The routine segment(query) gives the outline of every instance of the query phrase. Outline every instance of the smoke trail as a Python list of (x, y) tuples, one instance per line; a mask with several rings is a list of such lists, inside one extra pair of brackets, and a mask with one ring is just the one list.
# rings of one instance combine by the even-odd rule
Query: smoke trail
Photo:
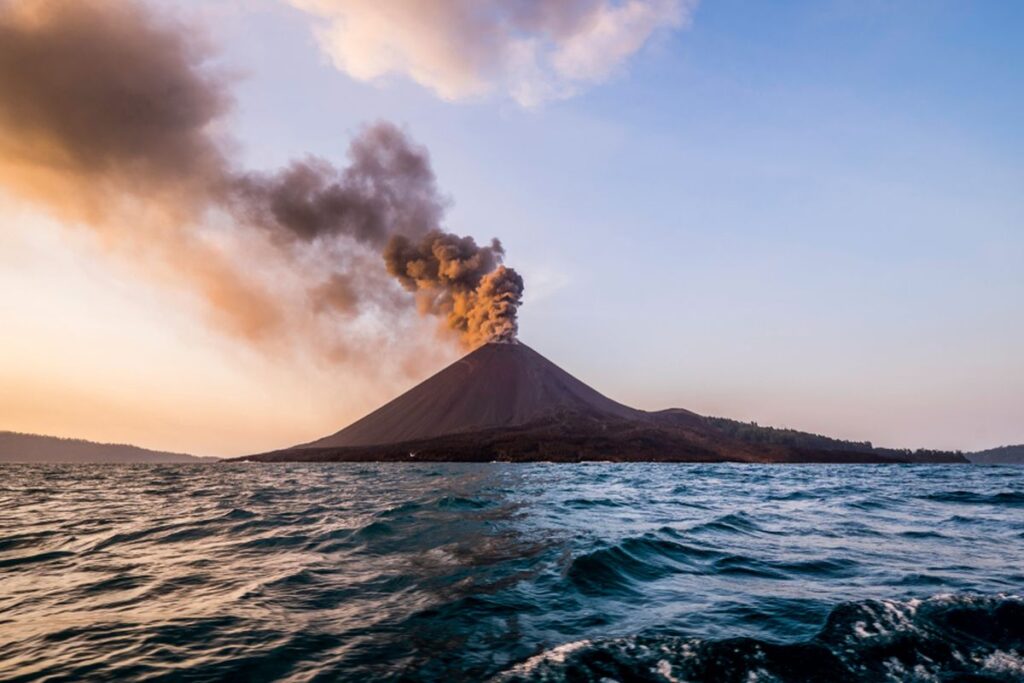
[(291, 237), (307, 241), (322, 237), (347, 236), (375, 247), (383, 246), (391, 234), (420, 235), (437, 228), (443, 218), (445, 203), (439, 194), (427, 150), (411, 143), (399, 128), (389, 123), (378, 123), (367, 128), (352, 142), (348, 152), (349, 166), (339, 170), (325, 160), (313, 157), (293, 163), (282, 171), (272, 174), (242, 173), (231, 179), (232, 203), (239, 216), (265, 228), (281, 231)]
[(467, 345), (514, 337), (523, 279), (503, 265), (500, 243), (479, 248), (473, 240), (445, 233), (442, 227), (447, 202), (438, 190), (428, 152), (389, 122), (369, 125), (352, 141), (344, 168), (313, 156), (268, 173), (240, 169), (227, 150), (232, 146), (214, 133), (231, 101), (227, 80), (208, 66), (210, 50), (187, 28), (134, 2), (122, 0), (26, 0), (0, 3), (0, 187), (43, 206), (65, 221), (90, 225), (105, 244), (164, 281), (185, 282), (205, 299), (215, 321), (233, 333), (251, 340), (307, 341), (316, 334), (331, 338), (319, 349), (332, 358), (345, 358), (360, 348), (379, 348), (378, 339), (405, 327), (406, 313), (416, 301), (421, 312), (437, 315)]

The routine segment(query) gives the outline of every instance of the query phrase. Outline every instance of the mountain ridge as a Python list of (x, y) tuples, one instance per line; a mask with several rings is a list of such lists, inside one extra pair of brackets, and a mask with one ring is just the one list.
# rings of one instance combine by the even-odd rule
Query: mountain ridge
[(9, 464), (19, 463), (32, 464), (166, 464), (214, 462), (220, 459), (195, 456), (189, 454), (152, 450), (128, 444), (101, 443), (77, 438), (69, 438), (0, 430), (0, 463)]
[(623, 460), (705, 462), (967, 462), (960, 454), (929, 451), (910, 452), (885, 449), (787, 430), (774, 430), (718, 418), (708, 418), (678, 407), (654, 412), (639, 410), (617, 402), (591, 388), (521, 342), (485, 344), (350, 425), (326, 437), (281, 450), (240, 458), (259, 461), (539, 461)]
[(1024, 444), (1017, 445), (1007, 445), (970, 453), (966, 456), (972, 463), (981, 464), (1024, 464)]

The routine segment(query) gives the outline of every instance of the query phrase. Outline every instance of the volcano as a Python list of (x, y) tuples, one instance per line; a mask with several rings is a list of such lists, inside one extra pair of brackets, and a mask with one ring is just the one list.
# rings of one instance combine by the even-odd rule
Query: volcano
[(335, 434), (310, 443), (306, 447), (333, 447), (366, 446), (433, 438), (488, 429), (517, 427), (568, 413), (600, 419), (640, 419), (643, 413), (609, 399), (569, 374), (524, 344), (518, 343), (490, 343), (484, 345), (375, 411)]
[(519, 341), (485, 344), (376, 410), (334, 434), (287, 449), (243, 458), (261, 461), (533, 461), (629, 460), (700, 462), (732, 461), (749, 462), (853, 462), (964, 461), (954, 454), (895, 451), (788, 430), (775, 430), (718, 418), (707, 418), (680, 408), (654, 412), (635, 409), (604, 396)]

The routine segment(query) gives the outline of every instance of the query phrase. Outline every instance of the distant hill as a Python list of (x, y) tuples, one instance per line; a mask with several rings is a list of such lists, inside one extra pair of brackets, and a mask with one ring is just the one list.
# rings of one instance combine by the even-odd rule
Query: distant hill
[(966, 454), (966, 456), (972, 463), (981, 464), (1024, 464), (1024, 444), (1019, 445), (1004, 446)]
[(870, 441), (847, 441), (812, 433), (803, 432), (786, 428), (779, 428), (732, 420), (727, 418), (707, 417), (703, 419), (728, 436), (750, 444), (771, 445), (780, 445), (790, 447), (825, 451), (870, 453), (903, 462), (920, 463), (965, 462), (965, 458), (970, 461), (970, 456), (957, 451), (948, 451), (925, 449), (898, 449), (874, 446)]
[(180, 453), (161, 452), (123, 444), (106, 444), (74, 439), (1, 431), (0, 436), (0, 463), (73, 463), (77, 464), (98, 463), (198, 463), (217, 461), (217, 458), (206, 458)]

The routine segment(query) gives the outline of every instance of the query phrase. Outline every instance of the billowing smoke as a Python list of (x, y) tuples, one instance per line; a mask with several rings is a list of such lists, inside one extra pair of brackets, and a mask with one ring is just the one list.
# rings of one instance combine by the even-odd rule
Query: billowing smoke
[(465, 344), (470, 347), (490, 341), (513, 341), (518, 331), (516, 317), (517, 309), (522, 300), (523, 280), (515, 271), (500, 264), (505, 250), (496, 238), (489, 246), (479, 247), (472, 238), (434, 231), (414, 242), (402, 234), (393, 237), (384, 252), (387, 268), (408, 290), (416, 293), (422, 311), (444, 316), (448, 327), (459, 332)]
[(339, 170), (326, 161), (315, 157), (292, 163), (288, 168), (274, 174), (239, 174), (232, 178), (231, 199), (235, 213), (253, 224), (282, 232), (285, 236), (309, 242), (319, 238), (346, 236), (375, 247), (382, 247), (393, 234), (420, 235), (437, 228), (443, 218), (445, 204), (438, 191), (427, 151), (411, 143), (399, 128), (387, 123), (379, 123), (366, 129), (350, 144), (349, 166)]
[(311, 156), (274, 173), (240, 169), (229, 152), (231, 143), (216, 134), (231, 101), (227, 80), (208, 65), (209, 49), (189, 29), (130, 0), (0, 0), (0, 186), (49, 209), (65, 221), (91, 226), (106, 245), (165, 282), (186, 282), (207, 301), (214, 319), (236, 334), (262, 342), (328, 337), (319, 347), (332, 357), (344, 359), (360, 348), (379, 349), (380, 339), (406, 328), (406, 313), (415, 301), (421, 312), (438, 316), (467, 346), (514, 337), (523, 279), (501, 264), (504, 253), (497, 241), (486, 247), (443, 231), (446, 199), (439, 193), (427, 151), (409, 140), (400, 128), (385, 122), (369, 125), (352, 141), (344, 168)]
[[(489, 341), (512, 341), (518, 332), (516, 314), (522, 300), (523, 280), (513, 269), (503, 266), (504, 250), (497, 238), (489, 246), (479, 247), (474, 239), (444, 232), (439, 228), (446, 207), (439, 195), (426, 149), (412, 145), (403, 133), (391, 124), (377, 123), (354, 140), (349, 151), (350, 165), (340, 170), (320, 158), (306, 159), (274, 175), (245, 174), (234, 179), (230, 197), (231, 208), (241, 217), (272, 232), (279, 239), (306, 243), (344, 238), (382, 250), (386, 269), (415, 297), (421, 312), (442, 317), (448, 329), (457, 332), (464, 345), (470, 348)], [(359, 306), (360, 281), (347, 273), (334, 273), (328, 282), (316, 288), (316, 305), (351, 311)]]

